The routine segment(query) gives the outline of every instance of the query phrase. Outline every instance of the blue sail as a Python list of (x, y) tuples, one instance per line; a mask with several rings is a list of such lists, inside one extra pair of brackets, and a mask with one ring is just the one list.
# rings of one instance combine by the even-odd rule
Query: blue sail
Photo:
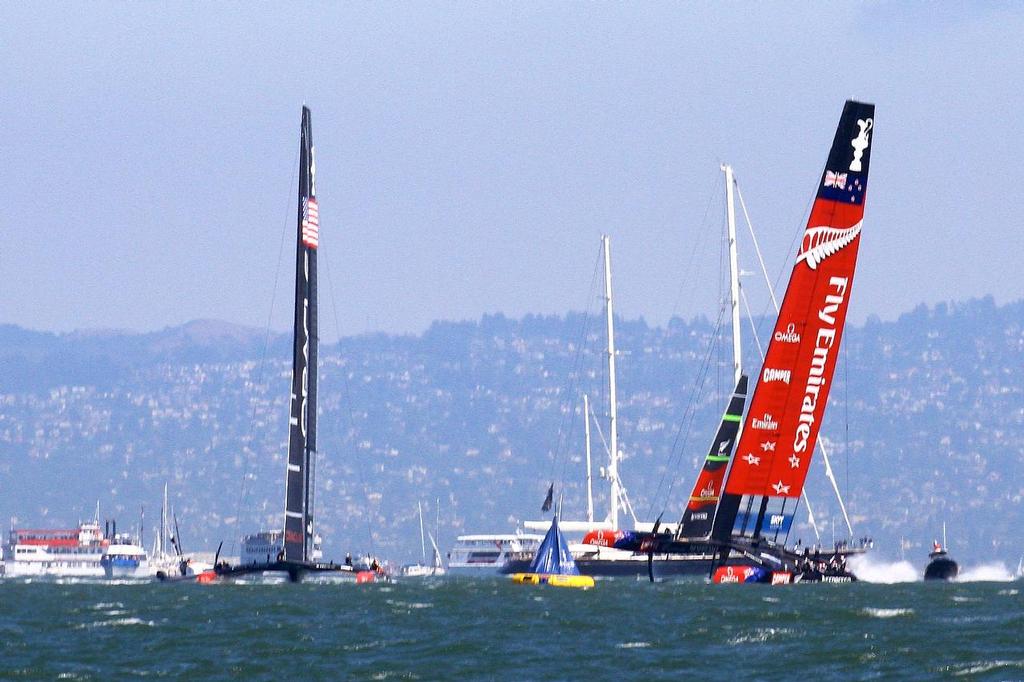
[(558, 527), (557, 515), (555, 516), (550, 527), (535, 556), (530, 568), (529, 573), (559, 575), (580, 575), (579, 571), (569, 550), (568, 544)]

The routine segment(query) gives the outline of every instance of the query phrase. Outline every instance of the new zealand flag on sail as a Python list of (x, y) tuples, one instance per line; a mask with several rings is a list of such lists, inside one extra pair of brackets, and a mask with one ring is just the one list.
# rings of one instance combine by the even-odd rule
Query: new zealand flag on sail
[(863, 174), (846, 171), (838, 171), (826, 170), (822, 180), (822, 184), (818, 196), (824, 198), (838, 201), (843, 203), (860, 205), (863, 201), (865, 185)]

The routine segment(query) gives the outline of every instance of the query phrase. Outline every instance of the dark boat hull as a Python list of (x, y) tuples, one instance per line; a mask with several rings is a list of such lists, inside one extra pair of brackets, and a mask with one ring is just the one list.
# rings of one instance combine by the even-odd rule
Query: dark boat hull
[(321, 577), (342, 580), (357, 581), (358, 573), (348, 566), (328, 563), (298, 562), (282, 560), (266, 563), (231, 566), (223, 563), (208, 571), (192, 575), (170, 575), (160, 571), (156, 578), (161, 582), (211, 582), (215, 580), (229, 580), (251, 576), (257, 576), (268, 573), (286, 576), (289, 582), (300, 582), (304, 579), (312, 577)]
[(925, 569), (924, 579), (927, 581), (949, 581), (955, 579), (960, 571), (957, 563), (948, 557), (939, 557), (932, 560)]

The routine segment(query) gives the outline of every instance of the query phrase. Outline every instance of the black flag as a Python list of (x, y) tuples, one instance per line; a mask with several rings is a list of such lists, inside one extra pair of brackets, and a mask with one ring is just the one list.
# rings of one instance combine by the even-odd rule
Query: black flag
[(549, 487), (544, 501), (542, 507), (542, 512), (547, 512), (551, 509), (553, 501), (553, 482)]

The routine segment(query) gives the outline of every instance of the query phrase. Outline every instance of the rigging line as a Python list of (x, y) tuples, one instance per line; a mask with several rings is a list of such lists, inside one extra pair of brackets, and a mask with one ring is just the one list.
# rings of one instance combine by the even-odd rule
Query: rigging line
[[(652, 516), (655, 508), (661, 499), (661, 491), (669, 472), (675, 471), (685, 451), (696, 414), (696, 404), (699, 395), (703, 395), (703, 390), (717, 343), (719, 333), (725, 314), (725, 308), (721, 307), (715, 328), (709, 338), (708, 345), (691, 389), (691, 393), (678, 427), (669, 454), (669, 462), (660, 479), (654, 495), (652, 496), (647, 516)], [(665, 496), (665, 503), (659, 506), (666, 507), (674, 489), (676, 479), (674, 475)], [(684, 439), (680, 448), (680, 438)]]
[(683, 275), (669, 319), (675, 317), (678, 311), (684, 291), (688, 290), (689, 278), (696, 275), (692, 266), (699, 253), (703, 253), (703, 246), (707, 239), (709, 231), (704, 229), (712, 206), (719, 197), (720, 192), (718, 180), (716, 176), (711, 184), (712, 190), (707, 193), (709, 197), (699, 227), (696, 248), (690, 250), (689, 258), (683, 271)]
[[(325, 256), (323, 260), (328, 280), (328, 285), (337, 336), (338, 351), (340, 356), (341, 348), (341, 326), (336, 304), (337, 298), (334, 293), (334, 288), (329, 261)], [(351, 393), (347, 373), (339, 362), (339, 372), (342, 382), (346, 412), (349, 422), (350, 434), (356, 434), (355, 422), (352, 407)], [(369, 501), (370, 498), (361, 460), (357, 452), (354, 457), (355, 467), (364, 498)], [(369, 512), (365, 516), (367, 537), (371, 553), (376, 554)], [(344, 435), (339, 441), (339, 446), (346, 441)], [(369, 510), (369, 505), (364, 509)]]
[(566, 379), (566, 392), (559, 404), (559, 424), (556, 436), (556, 447), (549, 465), (549, 480), (553, 477), (560, 464), (562, 465), (559, 475), (560, 482), (564, 477), (566, 464), (562, 460), (562, 456), (568, 449), (568, 440), (569, 436), (566, 432), (565, 423), (567, 418), (565, 406), (571, 407), (570, 424), (572, 430), (575, 425), (575, 407), (574, 402), (578, 393), (579, 373), (582, 361), (582, 356), (589, 332), (591, 318), (590, 311), (592, 304), (601, 262), (601, 253), (599, 249), (595, 264), (582, 320), (580, 324), (580, 333), (577, 337), (577, 345), (569, 375)]
[[(849, 347), (849, 341), (842, 348), (842, 353), (844, 376), (844, 424), (845, 428), (844, 443), (845, 489), (849, 495), (851, 490), (849, 480), (850, 476), (849, 461), (850, 446), (849, 435), (850, 431), (849, 414), (849, 376), (848, 371), (849, 363), (848, 359)], [(852, 528), (851, 530), (851, 539), (852, 537)]]
[[(710, 374), (711, 362), (714, 347), (719, 344), (714, 344), (709, 350), (705, 360), (703, 371), (698, 377), (698, 381), (691, 395), (690, 406), (690, 413), (682, 443), (677, 454), (675, 452), (675, 443), (673, 443), (673, 459), (672, 466), (663, 473), (662, 480), (670, 471), (674, 471), (685, 453), (695, 420), (697, 412), (696, 405), (700, 396), (704, 395), (704, 387)], [(679, 479), (672, 477), (661, 508), (667, 507), (676, 483)], [(717, 327), (720, 331), (724, 318), (725, 310), (723, 307)], [(654, 505), (658, 501), (657, 497), (652, 500), (652, 514)], [(680, 429), (677, 433), (677, 441), (683, 427), (680, 423)], [(698, 460), (698, 466), (702, 467), (703, 463)], [(660, 494), (660, 484), (658, 490)], [(716, 338), (719, 332), (715, 334)]]
[[(742, 210), (758, 256), (764, 278), (770, 294), (771, 301), (777, 313), (780, 307), (775, 293), (786, 270), (786, 265), (789, 261), (785, 258), (773, 284), (768, 274), (755, 232), (740, 189), (738, 181), (734, 181)], [(796, 242), (802, 235), (805, 228), (797, 228), (786, 252), (788, 254), (793, 253)], [(814, 192), (804, 208), (803, 215), (808, 216), (814, 200)], [(764, 324), (767, 319), (768, 306), (767, 302), (760, 318), (760, 324)]]
[[(274, 311), (284, 250), (287, 236), (290, 230), (291, 212), (295, 205), (290, 202), (297, 192), (297, 180), (299, 156), (301, 149), (301, 145), (296, 151), (293, 161), (289, 192), (288, 206), (285, 213), (284, 226), (282, 230), (271, 298), (270, 308), (265, 326), (265, 336), (258, 369), (257, 380), (252, 389), (256, 392), (263, 383), (266, 362), (271, 336), (271, 327)], [(236, 522), (240, 523), (241, 516), (248, 499), (248, 483), (250, 470), (243, 473), (236, 510)], [(254, 395), (251, 400), (251, 410), (249, 422), (244, 448), (249, 449), (248, 444), (252, 442), (259, 396)], [(229, 546), (229, 553), (233, 554), (235, 547), (235, 538)]]
[[(576, 417), (576, 401), (578, 397), (582, 359), (587, 343), (592, 317), (590, 313), (600, 268), (601, 254), (599, 249), (592, 276), (579, 333), (577, 337), (576, 350), (566, 381), (565, 392), (559, 403), (559, 424), (556, 436), (556, 448), (549, 466), (550, 479), (558, 468), (558, 481), (563, 485), (568, 461), (569, 440), (575, 431)], [(569, 422), (568, 430), (566, 426), (567, 418)]]
[(748, 323), (750, 324), (757, 349), (762, 362), (764, 361), (765, 356), (765, 352), (757, 334), (757, 331), (744, 288), (740, 289), (741, 298), (748, 316)]
[[(562, 461), (558, 479), (564, 487), (565, 475), (569, 460), (570, 443), (575, 433), (581, 382), (582, 360), (592, 319), (589, 306), (584, 313), (584, 318), (581, 324), (581, 332), (577, 340), (577, 346), (573, 364), (568, 378), (569, 384), (560, 407), (561, 417), (559, 432), (559, 450), (556, 456)], [(595, 266), (588, 298), (592, 303), (594, 299), (594, 290), (596, 286), (598, 266)], [(567, 429), (563, 428), (567, 417), (569, 423)]]

